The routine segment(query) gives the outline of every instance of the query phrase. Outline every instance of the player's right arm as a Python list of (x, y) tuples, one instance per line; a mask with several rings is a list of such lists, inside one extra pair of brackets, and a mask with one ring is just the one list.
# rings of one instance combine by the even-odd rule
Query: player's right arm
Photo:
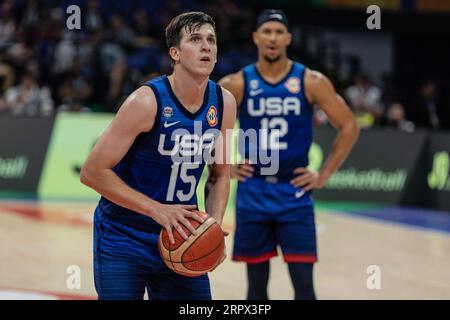
[[(224, 88), (231, 92), (235, 98), (237, 105), (238, 109), (244, 97), (245, 83), (243, 71), (241, 71), (226, 76), (219, 80), (219, 84)], [(236, 178), (241, 182), (245, 182), (246, 178), (251, 177), (254, 170), (252, 166), (250, 165), (247, 159), (243, 164), (235, 165), (230, 165), (230, 172), (231, 178)]]
[(185, 217), (190, 217), (202, 222), (202, 218), (189, 211), (195, 209), (196, 205), (165, 205), (151, 199), (142, 193), (128, 186), (112, 169), (126, 154), (139, 134), (150, 131), (154, 124), (157, 112), (157, 102), (152, 89), (143, 85), (130, 95), (124, 102), (113, 120), (99, 139), (82, 167), (80, 175), (80, 181), (93, 189), (109, 200), (121, 206), (150, 217), (163, 226), (168, 231), (169, 237), (173, 242), (172, 226), (187, 240), (187, 236), (182, 229), (180, 223), (184, 224), (194, 234), (195, 230)]

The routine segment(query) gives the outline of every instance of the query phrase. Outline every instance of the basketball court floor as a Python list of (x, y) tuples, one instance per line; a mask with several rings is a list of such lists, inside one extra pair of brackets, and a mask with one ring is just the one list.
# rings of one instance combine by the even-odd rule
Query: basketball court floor
[[(319, 299), (450, 299), (450, 213), (437, 212), (410, 208), (397, 208), (359, 204), (344, 204), (318, 203), (316, 217), (318, 236), (319, 260), (315, 268), (316, 294)], [(0, 200), (0, 299), (96, 299), (92, 269), (92, 213), (96, 204), (92, 202), (49, 202), (4, 200)], [(246, 292), (245, 264), (230, 261), (232, 234), (227, 238), (228, 259), (210, 275), (214, 299), (244, 299)], [(293, 293), (286, 266), (278, 256), (272, 260), (269, 293), (270, 299), (292, 299)], [(234, 231), (233, 212), (226, 212), (224, 223), (227, 230)], [(74, 275), (79, 275), (79, 286), (74, 284)]]

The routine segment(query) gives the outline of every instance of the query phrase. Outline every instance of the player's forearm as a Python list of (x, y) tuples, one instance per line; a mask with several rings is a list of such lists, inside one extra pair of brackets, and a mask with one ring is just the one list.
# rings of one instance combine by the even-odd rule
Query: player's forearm
[(230, 187), (230, 180), (229, 176), (224, 175), (217, 177), (209, 177), (207, 183), (205, 187), (207, 189), (205, 193), (206, 195), (205, 206), (206, 212), (214, 218), (220, 224), (222, 224), (223, 217), (225, 212), (228, 200)]
[(338, 134), (333, 144), (332, 149), (327, 159), (322, 167), (319, 172), (324, 178), (328, 179), (342, 164), (348, 156), (353, 146), (356, 141), (359, 134), (359, 128), (356, 122), (350, 122), (338, 130)]
[(83, 167), (80, 176), (80, 181), (84, 184), (93, 189), (109, 200), (123, 207), (150, 217), (153, 217), (159, 204), (158, 202), (151, 199), (142, 193), (139, 192), (130, 187), (118, 176), (110, 169), (105, 169), (93, 171)]

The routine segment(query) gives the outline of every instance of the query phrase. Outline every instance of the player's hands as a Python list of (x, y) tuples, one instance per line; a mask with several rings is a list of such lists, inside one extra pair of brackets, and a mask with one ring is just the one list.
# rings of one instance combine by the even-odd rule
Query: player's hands
[(175, 228), (180, 234), (184, 240), (187, 240), (188, 236), (184, 231), (180, 224), (182, 224), (194, 235), (197, 233), (195, 229), (191, 224), (186, 218), (191, 218), (196, 220), (200, 223), (204, 222), (207, 216), (201, 216), (197, 214), (192, 211), (197, 209), (197, 205), (179, 205), (181, 204), (174, 205), (160, 204), (155, 212), (157, 212), (156, 216), (152, 218), (166, 229), (171, 243), (174, 244), (175, 242), (173, 234), (172, 228)]
[(327, 178), (319, 173), (320, 172), (311, 171), (308, 169), (303, 167), (299, 167), (295, 169), (294, 168), (294, 172), (297, 176), (289, 182), (295, 187), (301, 187), (305, 192), (309, 191), (313, 189), (319, 189), (323, 187), (327, 182)]
[(231, 178), (234, 178), (241, 182), (245, 182), (247, 178), (251, 178), (253, 175), (254, 169), (249, 160), (246, 159), (244, 163), (242, 164), (234, 165), (230, 166), (230, 172)]

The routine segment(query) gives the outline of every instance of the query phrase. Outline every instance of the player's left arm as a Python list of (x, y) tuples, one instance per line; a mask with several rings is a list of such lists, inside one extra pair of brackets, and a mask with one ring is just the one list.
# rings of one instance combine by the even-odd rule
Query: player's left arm
[(350, 109), (342, 97), (338, 95), (329, 79), (321, 73), (307, 69), (305, 75), (304, 85), (307, 98), (312, 104), (317, 106), (324, 111), (332, 125), (338, 130), (338, 132), (330, 153), (324, 164), (318, 172), (312, 172), (305, 168), (296, 168), (294, 172), (299, 175), (290, 182), (295, 186), (301, 187), (306, 191), (323, 187), (331, 176), (342, 164), (349, 154), (359, 134), (359, 127)]
[(221, 130), (221, 136), (217, 142), (214, 158), (215, 162), (209, 165), (209, 174), (205, 189), (205, 206), (206, 212), (214, 218), (220, 225), (222, 222), (228, 200), (230, 185), (230, 171), (231, 149), (231, 139), (227, 139), (227, 133), (230, 137), (235, 124), (236, 114), (236, 101), (233, 95), (227, 90), (222, 88), (223, 98), (224, 102), (222, 123)]

